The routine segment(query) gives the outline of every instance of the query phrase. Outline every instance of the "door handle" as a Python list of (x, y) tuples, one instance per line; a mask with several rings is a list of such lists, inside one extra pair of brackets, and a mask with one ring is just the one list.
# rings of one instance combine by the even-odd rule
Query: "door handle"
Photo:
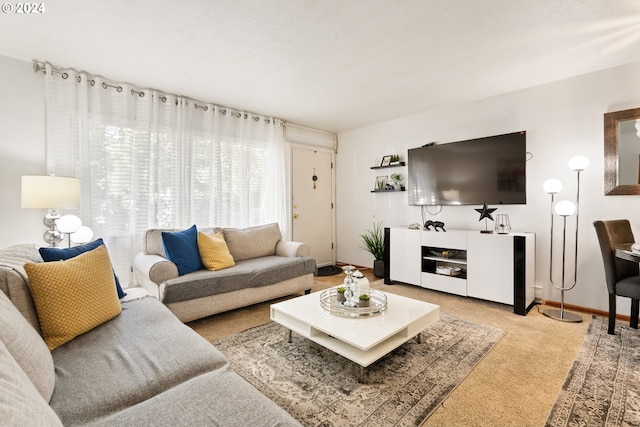
[(299, 218), (299, 214), (294, 214), (293, 217), (295, 219)]

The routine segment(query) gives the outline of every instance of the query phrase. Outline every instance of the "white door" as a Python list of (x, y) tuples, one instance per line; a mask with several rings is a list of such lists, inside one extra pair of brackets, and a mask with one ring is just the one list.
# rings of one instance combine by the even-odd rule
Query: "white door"
[(318, 266), (332, 265), (334, 261), (333, 224), (333, 203), (332, 199), (333, 187), (332, 152), (294, 147), (292, 158), (292, 212), (293, 216), (292, 237), (294, 241), (307, 243), (310, 248), (310, 256), (314, 258)]

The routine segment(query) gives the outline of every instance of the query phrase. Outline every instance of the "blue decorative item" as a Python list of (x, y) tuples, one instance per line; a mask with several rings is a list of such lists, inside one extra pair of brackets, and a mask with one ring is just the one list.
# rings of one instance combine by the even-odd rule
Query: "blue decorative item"
[(200, 257), (197, 240), (198, 236), (196, 226), (194, 225), (188, 229), (178, 232), (162, 232), (162, 239), (165, 251), (166, 258), (173, 262), (177, 266), (179, 275), (181, 276), (204, 268)]

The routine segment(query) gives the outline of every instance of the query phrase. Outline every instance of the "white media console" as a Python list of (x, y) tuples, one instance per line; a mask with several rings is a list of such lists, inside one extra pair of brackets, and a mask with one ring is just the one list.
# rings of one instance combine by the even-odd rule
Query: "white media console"
[(385, 283), (402, 282), (434, 290), (511, 305), (515, 314), (526, 315), (535, 301), (535, 233), (486, 234), (475, 231), (454, 230), (442, 232), (401, 228), (385, 228)]

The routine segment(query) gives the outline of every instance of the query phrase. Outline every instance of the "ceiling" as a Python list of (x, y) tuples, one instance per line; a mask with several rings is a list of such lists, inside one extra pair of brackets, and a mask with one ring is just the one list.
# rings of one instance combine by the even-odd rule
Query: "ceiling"
[(26, 60), (48, 61), (55, 65), (85, 70), (111, 79), (191, 97), (206, 102), (276, 117), (308, 127), (338, 132), (416, 113), (480, 99), (610, 67), (640, 61), (640, 0), (165, 0), (44, 0), (45, 13), (33, 14), (4, 13), (0, 15), (0, 55)]

